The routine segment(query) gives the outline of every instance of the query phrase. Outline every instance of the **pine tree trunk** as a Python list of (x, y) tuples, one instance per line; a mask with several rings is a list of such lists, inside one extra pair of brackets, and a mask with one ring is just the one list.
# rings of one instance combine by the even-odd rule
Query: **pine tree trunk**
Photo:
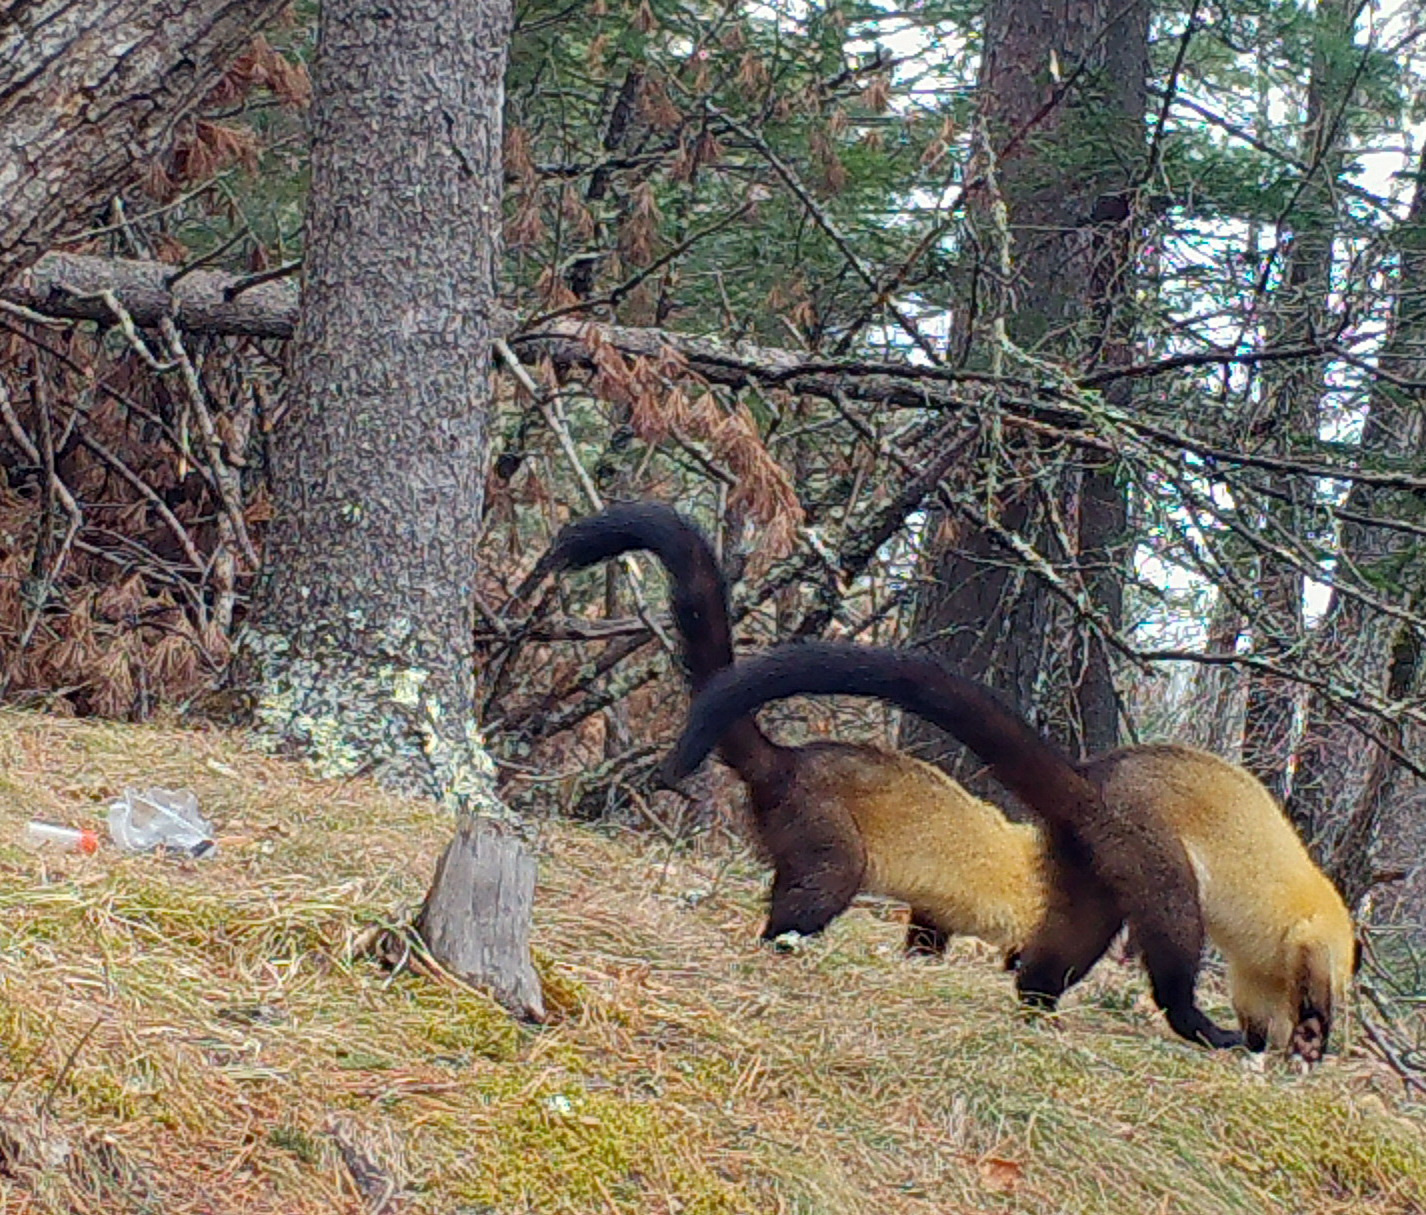
[[(1370, 758), (1353, 803), (1345, 805), (1327, 869), (1350, 907), (1356, 907), (1378, 882), (1378, 859), (1381, 852), (1383, 829), (1395, 808), (1408, 802), (1409, 786), (1420, 783), (1383, 746), (1375, 745), (1365, 749)], [(1410, 629), (1397, 628), (1389, 659), (1385, 693), (1393, 699), (1403, 699), (1422, 690), (1421, 646)], [(1408, 738), (1419, 744), (1419, 731), (1399, 721), (1386, 728), (1387, 740), (1395, 749), (1410, 752)]]
[[(1375, 843), (1360, 824), (1377, 821), (1385, 807), (1368, 803), (1398, 782), (1378, 769), (1393, 762), (1380, 748), (1366, 743), (1355, 723), (1319, 694), (1309, 700), (1303, 744), (1288, 810), (1305, 835), (1329, 843), (1329, 869), (1357, 884), (1371, 867), (1356, 852)], [(1400, 260), (1390, 329), (1378, 362), (1382, 374), (1375, 379), (1361, 442), (1362, 450), (1375, 458), (1426, 457), (1426, 422), (1418, 396), (1397, 386), (1426, 379), (1426, 303), (1419, 286), (1426, 272), (1426, 187), (1417, 184), (1410, 211), (1397, 236)], [(1313, 656), (1320, 667), (1369, 690), (1395, 697), (1408, 695), (1416, 676), (1403, 676), (1401, 653), (1415, 653), (1407, 625), (1335, 590), (1313, 640)], [(1426, 595), (1426, 564), (1419, 555), (1420, 541), (1408, 534), (1348, 520), (1342, 527), (1340, 575), (1417, 611)], [(1418, 521), (1423, 512), (1415, 496), (1357, 483), (1347, 495), (1346, 508), (1357, 518)], [(1378, 721), (1362, 722), (1377, 733), (1393, 728)], [(1426, 169), (1425, 154), (1418, 163), (1418, 184)]]
[[(1342, 169), (1343, 129), (1340, 117), (1352, 71), (1339, 52), (1343, 39), (1349, 45), (1357, 8), (1347, 0), (1323, 0), (1318, 9), (1317, 43), (1311, 68), (1302, 149), (1303, 160), (1315, 169), (1304, 184), (1289, 221), (1293, 230), (1282, 285), (1272, 296), (1272, 345), (1308, 343), (1326, 333), (1336, 221), (1336, 189)], [(1288, 800), (1302, 694), (1293, 681), (1255, 672), (1250, 676), (1244, 726), (1243, 761), (1281, 801)], [(1250, 422), (1251, 436), (1264, 452), (1287, 452), (1301, 438), (1315, 439), (1318, 433), (1326, 360), (1303, 358), (1263, 375), (1262, 412)], [(1283, 662), (1304, 639), (1304, 576), (1293, 564), (1267, 552), (1258, 556), (1259, 613), (1252, 624), (1256, 654)], [(1276, 477), (1275, 496), (1266, 512), (1264, 532), (1267, 537), (1308, 535), (1312, 488), (1300, 477)]]
[[(983, 265), (979, 280), (980, 315), (958, 317), (957, 331), (996, 341), (986, 320), (1003, 317), (1009, 338), (1021, 349), (1084, 368), (1122, 365), (1132, 358), (1132, 333), (1122, 305), (1133, 282), (1133, 214), (1126, 193), (1144, 156), (1148, 8), (1089, 0), (1048, 7), (1019, 0), (989, 0), (978, 103), (998, 159), (991, 168), (1008, 212), (1015, 276), (1012, 293), (994, 302), (996, 267)], [(1118, 701), (1105, 648), (1047, 587), (969, 519), (945, 517), (930, 529), (913, 635), (959, 673), (995, 685), (1045, 729), (1077, 751), (1102, 751), (1118, 741)], [(986, 435), (971, 479), (978, 488), (993, 485), (997, 522), (1032, 543), (1046, 559), (1080, 579), (1102, 618), (1116, 628), (1121, 618), (1127, 522), (1126, 493), (1113, 463), (1069, 466), (1046, 478), (1042, 450), (1029, 442)], [(901, 744), (976, 785), (974, 761), (948, 759), (960, 750), (940, 732), (908, 714), (901, 727)], [(994, 223), (983, 218), (980, 257), (993, 263)], [(1045, 65), (1054, 61), (1071, 84), (1060, 98)], [(987, 197), (977, 198), (982, 218), (993, 213)], [(1051, 501), (1065, 526), (1062, 533), (1052, 523)]]
[(269, 533), (266, 568), (240, 648), (240, 672), (253, 692), (255, 723), (263, 733), (331, 773), (371, 773), (394, 787), (435, 796), (461, 815), (459, 828), (438, 869), (420, 924), (437, 958), (464, 978), (489, 988), (517, 1012), (540, 1015), (539, 986), (526, 947), (535, 875), (518, 830), (495, 796), (492, 769), (474, 720), (472, 601), (491, 393), (490, 351), (500, 248), (501, 104), (510, 12), (508, 0), (409, 0), (386, 6), (329, 0), (321, 8), (312, 118), (312, 188), (306, 217), (303, 309), (292, 354), (291, 408), (273, 457), (277, 517)]
[(207, 95), (254, 33), (285, 5), (283, 0), (112, 0), (31, 0), (0, 7), (0, 174), (3, 220), (0, 224), (0, 283), (39, 258), (51, 245), (89, 224), (92, 214), (144, 172), (152, 158), (170, 145), (176, 125)]
[[(1426, 942), (1426, 817), (1426, 784), (1380, 747), (1373, 747), (1373, 768), (1368, 774), (1341, 840), (1329, 859), (1329, 873), (1353, 909), (1367, 900), (1377, 922), (1404, 926), (1414, 946)], [(1388, 676), (1388, 689), (1421, 703), (1426, 696), (1426, 642), (1412, 630), (1402, 629)], [(1414, 757), (1426, 756), (1426, 728), (1405, 722), (1391, 733), (1399, 750)], [(1355, 830), (1357, 817), (1369, 822), (1371, 832)], [(1355, 834), (1367, 836), (1360, 847), (1353, 847), (1352, 840)], [(1418, 586), (1426, 582), (1426, 571), (1418, 570)], [(1384, 878), (1395, 882), (1384, 890), (1380, 886)]]

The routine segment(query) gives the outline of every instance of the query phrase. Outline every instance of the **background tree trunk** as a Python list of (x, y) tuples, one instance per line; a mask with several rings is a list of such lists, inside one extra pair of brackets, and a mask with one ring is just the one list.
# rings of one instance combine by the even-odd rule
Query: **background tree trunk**
[[(1330, 870), (1358, 899), (1371, 885), (1370, 849), (1378, 820), (1390, 809), (1387, 796), (1400, 794), (1410, 778), (1405, 772), (1388, 780), (1386, 770), (1393, 766), (1382, 748), (1368, 743), (1356, 725), (1321, 695), (1311, 697), (1288, 811), (1305, 834), (1324, 844)], [(1399, 259), (1391, 326), (1378, 363), (1388, 377), (1375, 381), (1361, 440), (1362, 450), (1373, 458), (1426, 458), (1426, 421), (1418, 395), (1397, 385), (1426, 380), (1426, 299), (1420, 288), (1426, 270), (1426, 155), (1418, 161), (1418, 182), (1408, 216), (1397, 237)], [(1313, 639), (1315, 660), (1321, 668), (1345, 673), (1397, 701), (1416, 685), (1419, 654), (1412, 630), (1403, 622), (1335, 589)], [(1410, 520), (1423, 514), (1414, 496), (1359, 484), (1350, 489), (1344, 506), (1355, 518), (1342, 524), (1340, 568), (1351, 571), (1354, 582), (1389, 591), (1407, 605), (1420, 604), (1426, 581), (1418, 536), (1355, 520)]]
[[(1143, 161), (1146, 102), (1148, 7), (1119, 5), (1083, 0), (1048, 7), (1025, 0), (993, 0), (987, 6), (979, 98), (982, 116), (998, 161), (992, 168), (1008, 212), (1015, 280), (1000, 285), (1006, 333), (1018, 347), (1084, 366), (1118, 366), (1129, 358), (1132, 326), (1123, 308), (1132, 280), (1133, 187)], [(913, 633), (956, 671), (996, 686), (1051, 733), (1081, 752), (1109, 749), (1118, 739), (1117, 701), (1107, 654), (1045, 584), (1014, 561), (982, 527), (943, 517), (929, 534)], [(1126, 492), (1112, 464), (1064, 466), (1047, 479), (1042, 450), (1023, 445), (1012, 451), (993, 433), (983, 440), (975, 482), (993, 502), (1000, 525), (1025, 537), (1050, 561), (1075, 565), (1102, 617), (1116, 626), (1122, 614)], [(901, 726), (901, 744), (975, 784), (973, 762), (946, 762), (955, 745), (937, 730), (908, 715)], [(956, 326), (963, 336), (986, 327), (986, 319), (965, 315)], [(980, 249), (980, 276), (995, 281), (994, 255)], [(1057, 62), (1063, 85), (1047, 69)]]
[[(1189, 703), (1193, 711), (1184, 723), (1186, 732), (1185, 740), (1237, 763), (1241, 753), (1246, 682), (1240, 671), (1231, 666), (1207, 664), (1193, 672)], [(1228, 654), (1236, 652), (1240, 638), (1246, 625), (1245, 617), (1232, 602), (1220, 593), (1214, 603), (1208, 623), (1204, 649), (1211, 654)]]
[[(1414, 926), (1413, 938), (1419, 943), (1426, 925), (1426, 785), (1386, 752), (1385, 748), (1374, 746), (1372, 765), (1342, 839), (1329, 857), (1329, 871), (1351, 906), (1369, 903), (1371, 919), (1376, 923)], [(1387, 687), (1420, 697), (1426, 689), (1426, 667), (1420, 636), (1405, 628), (1400, 633)], [(1392, 733), (1401, 751), (1414, 756), (1426, 755), (1426, 729), (1406, 723)], [(1375, 830), (1376, 836), (1354, 847), (1359, 819), (1361, 832)], [(1383, 875), (1393, 875), (1402, 874), (1404, 879), (1384, 887)], [(1426, 582), (1418, 562), (1418, 586)]]
[(120, 0), (99, 5), (86, 0), (37, 0), (27, 3), (7, 3), (0, 12), (0, 127), (7, 136), (0, 144), (0, 197), (5, 199), (4, 221), (0, 225), (0, 283), (39, 257), (145, 170), (148, 161), (169, 145), (178, 122), (207, 95), (256, 30), (283, 8), (286, 0)]
[(514, 823), (495, 797), (492, 770), (473, 717), (473, 599), (491, 390), (490, 354), (501, 235), (501, 102), (511, 9), (503, 0), (408, 0), (394, 7), (330, 0), (321, 9), (312, 116), (312, 187), (307, 211), (303, 308), (292, 355), (291, 411), (273, 456), (277, 515), (269, 534), (264, 574), (240, 648), (240, 669), (254, 695), (255, 724), (268, 736), (333, 773), (370, 772), (395, 787), (436, 796), (465, 817), (440, 864), (421, 925), (439, 960), (520, 1012), (540, 1015), (540, 989), (525, 944), (535, 878)]
[[(1344, 105), (1355, 75), (1350, 51), (1357, 6), (1349, 0), (1328, 0), (1318, 6), (1319, 19), (1307, 95), (1301, 159), (1310, 167), (1295, 208), (1281, 287), (1272, 297), (1272, 345), (1308, 344), (1326, 336), (1336, 222), (1336, 199), (1345, 143)], [(1288, 801), (1301, 695), (1296, 683), (1255, 672), (1249, 678), (1244, 728), (1243, 761), (1281, 801)], [(1288, 452), (1299, 439), (1314, 439), (1318, 435), (1326, 359), (1303, 359), (1263, 375), (1261, 409), (1249, 422), (1249, 435), (1270, 452)], [(1280, 661), (1302, 643), (1305, 634), (1303, 574), (1294, 564), (1268, 552), (1258, 554), (1259, 616), (1253, 627), (1255, 653)], [(1308, 533), (1311, 508), (1309, 484), (1301, 477), (1275, 477), (1276, 497), (1265, 513), (1263, 534), (1278, 547)]]

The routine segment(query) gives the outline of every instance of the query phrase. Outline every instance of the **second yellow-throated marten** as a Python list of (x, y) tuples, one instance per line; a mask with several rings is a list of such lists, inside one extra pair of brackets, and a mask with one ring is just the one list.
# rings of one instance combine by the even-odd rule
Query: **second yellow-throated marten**
[[(1154, 812), (1117, 814), (1072, 763), (984, 687), (947, 674), (939, 686), (938, 723), (978, 754), (1042, 822), (1043, 830), (1013, 825), (929, 764), (872, 747), (832, 742), (785, 748), (770, 741), (747, 712), (704, 715), (717, 732), (697, 736), (734, 768), (749, 789), (755, 831), (775, 870), (764, 938), (820, 932), (863, 889), (909, 902), (919, 931), (972, 933), (1019, 951), (1018, 990), (1027, 1003), (1051, 1007), (1066, 988), (1083, 977), (1127, 917), (1132, 927), (1158, 1002), (1176, 1033), (1215, 1048), (1240, 1044), (1242, 1036), (1217, 1026), (1196, 1006), (1195, 983), (1204, 936), (1196, 883), (1185, 848)], [(673, 607), (693, 688), (698, 691), (733, 662), (726, 589), (709, 545), (698, 530), (667, 506), (648, 503), (617, 506), (564, 527), (526, 586), (548, 571), (584, 567), (634, 549), (652, 550), (671, 574)]]
[[(1314, 1063), (1325, 1051), (1334, 1011), (1341, 1006), (1357, 959), (1351, 915), (1334, 886), (1313, 862), (1292, 826), (1266, 789), (1248, 771), (1208, 753), (1176, 745), (1148, 744), (1118, 750), (1077, 766), (1076, 779), (1087, 779), (1100, 793), (1107, 813), (1083, 833), (1097, 863), (1118, 877), (1117, 889), (1137, 937), (1145, 921), (1144, 906), (1160, 897), (1157, 872), (1143, 863), (1136, 826), (1171, 833), (1185, 847), (1197, 881), (1198, 900), (1209, 937), (1225, 955), (1233, 1006), (1252, 1050), (1274, 1044)], [(922, 654), (825, 642), (778, 646), (711, 679), (690, 708), (689, 724), (665, 770), (675, 780), (696, 768), (730, 722), (745, 723), (759, 705), (797, 694), (863, 694), (889, 701), (946, 729), (984, 755), (967, 726), (965, 682)], [(857, 782), (824, 774), (825, 762), (814, 753), (790, 748), (782, 754), (783, 771), (762, 781), (782, 791), (770, 813), (793, 822), (825, 814), (827, 805), (847, 805), (866, 857), (900, 853), (904, 840), (927, 831), (927, 803), (918, 800), (912, 760), (899, 756), (876, 797), (867, 798)], [(1106, 949), (1119, 924), (1097, 913), (1051, 924), (1059, 950), (1082, 974)], [(996, 775), (1019, 768), (1022, 779), (1011, 788), (1029, 804), (1045, 798), (1034, 782), (1059, 779), (1044, 766), (1038, 745), (1018, 756), (1021, 734), (997, 725), (1007, 741), (999, 751)], [(1020, 884), (1037, 871), (1032, 865), (999, 873), (969, 870), (958, 875), (966, 900), (991, 899), (1006, 881)], [(1175, 917), (1185, 916), (1183, 894), (1174, 888), (1164, 906)], [(956, 830), (941, 807), (930, 808), (937, 832)], [(1141, 948), (1152, 976), (1159, 943)], [(1053, 857), (1057, 846), (1050, 837), (1045, 850)], [(842, 795), (818, 786), (840, 784)], [(850, 876), (829, 883), (845, 888)]]

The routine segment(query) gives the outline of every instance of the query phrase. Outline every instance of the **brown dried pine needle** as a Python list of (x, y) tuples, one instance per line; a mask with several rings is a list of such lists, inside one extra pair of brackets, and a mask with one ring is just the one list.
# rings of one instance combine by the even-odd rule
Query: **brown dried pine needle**
[[(429, 805), (388, 796), (368, 784), (319, 782), (224, 735), (0, 713), (0, 1048), (0, 1210), (28, 1212), (580, 1212), (725, 1212), (1228, 1211), (1419, 1212), (1426, 1208), (1426, 1135), (1388, 1077), (1362, 1057), (1335, 1058), (1310, 1078), (1190, 1049), (1167, 1036), (1134, 971), (1106, 963), (1052, 1024), (1024, 1022), (988, 950), (960, 944), (949, 963), (907, 964), (896, 952), (902, 927), (884, 907), (853, 911), (805, 953), (777, 957), (756, 943), (760, 880), (755, 868), (559, 825), (543, 835), (536, 933), (539, 959), (559, 1020), (539, 1031), (515, 1027), (485, 999), (417, 968), (393, 973), (363, 947), (416, 907), (451, 825)], [(100, 826), (106, 799), (133, 783), (192, 787), (224, 841), (214, 859), (190, 863), (118, 855), (40, 857), (12, 845), (28, 817)]]

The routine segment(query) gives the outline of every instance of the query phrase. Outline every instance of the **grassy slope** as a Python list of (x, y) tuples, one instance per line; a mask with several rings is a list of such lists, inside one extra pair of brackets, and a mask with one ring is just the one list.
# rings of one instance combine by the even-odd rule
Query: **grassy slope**
[(679, 858), (569, 827), (545, 833), (536, 938), (561, 1021), (540, 1031), (516, 1029), (479, 997), (408, 969), (394, 975), (357, 948), (373, 926), (400, 920), (418, 901), (449, 826), (426, 805), (391, 798), (364, 784), (320, 783), (220, 736), (0, 714), (0, 841), (11, 841), (30, 815), (90, 824), (126, 782), (192, 786), (227, 840), (216, 859), (190, 864), (118, 856), (41, 858), (0, 842), (0, 1210), (15, 1211), (303, 1212), (361, 1210), (347, 1158), (365, 1157), (403, 1188), (389, 1210), (455, 1212), (1023, 1212), (1426, 1211), (1426, 1123), (1399, 1107), (1392, 1083), (1363, 1058), (1335, 1059), (1310, 1078), (1195, 1051), (1165, 1036), (1135, 973), (1108, 964), (1071, 1000), (1059, 1026), (1023, 1023), (989, 953), (967, 943), (949, 964), (909, 964), (896, 957), (899, 926), (865, 910), (848, 916), (807, 955), (774, 958), (755, 944), (759, 887), (751, 870)]

